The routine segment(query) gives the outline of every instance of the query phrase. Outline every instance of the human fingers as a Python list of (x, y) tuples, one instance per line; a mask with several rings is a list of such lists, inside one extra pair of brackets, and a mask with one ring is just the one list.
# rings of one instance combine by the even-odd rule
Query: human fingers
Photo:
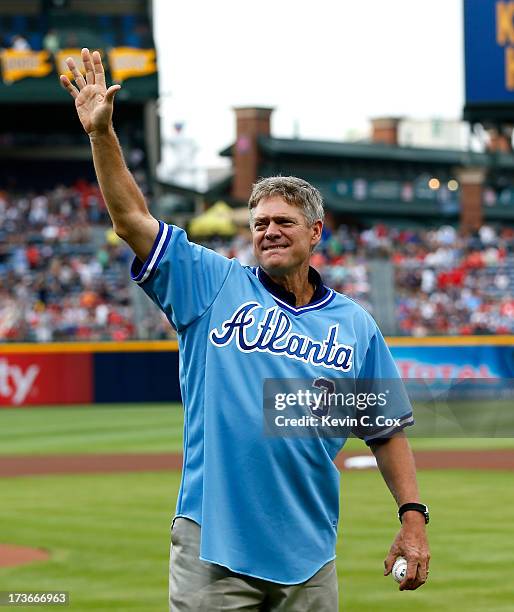
[(75, 100), (79, 94), (79, 91), (70, 81), (67, 76), (63, 75), (60, 75), (60, 82), (61, 84)]
[(87, 84), (95, 84), (95, 75), (89, 49), (83, 47), (81, 54), (82, 59), (86, 73), (86, 80)]
[(425, 584), (428, 578), (428, 567), (422, 563), (421, 562), (418, 566), (416, 578), (416, 583), (417, 581), (418, 586)]
[(74, 78), (76, 84), (79, 90), (81, 90), (86, 86), (86, 82), (83, 76), (78, 69), (72, 57), (66, 58), (66, 63)]
[(98, 51), (94, 51), (92, 55), (95, 83), (101, 85), (105, 86), (105, 74), (102, 62), (100, 53)]
[(418, 567), (419, 563), (417, 558), (412, 558), (407, 558), (407, 569), (406, 574), (404, 580), (400, 584), (400, 590), (414, 590), (420, 585), (417, 581)]
[(113, 85), (107, 90), (105, 98), (106, 98), (107, 102), (112, 103), (115, 95), (117, 91), (121, 89), (121, 85), (117, 84)]
[(388, 555), (384, 561), (384, 576), (386, 576), (390, 574), (392, 570), (392, 568), (396, 559), (397, 554), (396, 556), (391, 550)]
[(429, 568), (430, 554), (428, 550), (421, 553), (420, 557), (417, 570), (416, 581), (416, 585), (414, 588), (421, 586), (427, 581), (429, 572)]
[(406, 590), (415, 590), (422, 586), (426, 581), (426, 576), (425, 578), (421, 578), (418, 571), (415, 579), (413, 580), (409, 583), (404, 586), (401, 585), (400, 588), (401, 591)]

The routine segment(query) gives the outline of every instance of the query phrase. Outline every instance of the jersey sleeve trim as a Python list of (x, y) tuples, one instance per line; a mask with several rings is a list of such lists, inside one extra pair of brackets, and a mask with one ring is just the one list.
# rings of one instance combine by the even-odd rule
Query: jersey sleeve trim
[(171, 239), (173, 228), (162, 221), (159, 221), (159, 230), (149, 255), (144, 263), (136, 257), (133, 262), (130, 271), (132, 280), (138, 284), (142, 284), (151, 277), (157, 268), (162, 258)]
[(367, 445), (373, 444), (374, 440), (377, 439), (378, 440), (386, 438), (391, 438), (395, 434), (400, 432), (406, 427), (414, 425), (414, 418), (412, 412), (398, 419), (398, 424), (392, 426), (379, 429), (375, 429), (372, 434), (364, 437), (364, 440)]

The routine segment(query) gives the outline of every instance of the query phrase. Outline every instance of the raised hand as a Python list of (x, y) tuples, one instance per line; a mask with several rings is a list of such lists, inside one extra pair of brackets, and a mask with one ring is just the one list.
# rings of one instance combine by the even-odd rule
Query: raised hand
[(91, 56), (89, 49), (85, 48), (80, 52), (86, 73), (85, 79), (71, 57), (66, 60), (66, 64), (72, 73), (76, 86), (71, 83), (67, 76), (61, 74), (60, 81), (62, 85), (74, 99), (77, 112), (83, 127), (87, 134), (106, 132), (110, 128), (112, 117), (114, 96), (121, 86), (117, 84), (106, 89), (105, 74), (99, 51), (94, 51)]

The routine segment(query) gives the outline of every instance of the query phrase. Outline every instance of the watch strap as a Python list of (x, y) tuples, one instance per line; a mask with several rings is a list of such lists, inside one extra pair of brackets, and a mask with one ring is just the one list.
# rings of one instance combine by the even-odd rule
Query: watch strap
[(410, 511), (415, 511), (419, 512), (424, 515), (426, 525), (429, 521), (429, 514), (428, 507), (420, 503), (410, 502), (404, 504), (399, 507), (398, 512), (398, 517), (401, 523), (402, 521), (402, 517), (405, 512)]

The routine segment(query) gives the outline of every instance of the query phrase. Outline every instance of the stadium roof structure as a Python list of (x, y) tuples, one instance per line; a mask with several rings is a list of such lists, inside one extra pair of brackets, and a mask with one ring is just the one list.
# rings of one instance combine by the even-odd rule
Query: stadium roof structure
[[(368, 142), (346, 142), (277, 138), (268, 133), (253, 133), (253, 154), (246, 149), (248, 124), (242, 127), (236, 142), (219, 153), (224, 157), (231, 157), (233, 161), (233, 178), (228, 177), (216, 190), (216, 198), (221, 197), (232, 205), (240, 205), (247, 196), (237, 190), (239, 170), (247, 177), (246, 164), (253, 163), (255, 177), (292, 174), (301, 176), (315, 185), (322, 192), (327, 210), (356, 223), (390, 222), (396, 225), (406, 222), (427, 225), (445, 223), (458, 224), (462, 214), (461, 176), (463, 171), (484, 172), (491, 184), (510, 182), (514, 169), (514, 154), (497, 150), (485, 152), (405, 146), (376, 140)], [(493, 221), (514, 222), (514, 207), (502, 197), (493, 204), (489, 203), (483, 207), (484, 218)], [(208, 192), (204, 194), (207, 201), (213, 201), (215, 197)]]
[[(437, 149), (403, 146), (395, 146), (379, 143), (347, 142), (290, 139), (260, 136), (258, 140), (259, 148), (264, 155), (271, 157), (285, 156), (306, 157), (319, 157), (375, 161), (382, 161), (459, 166), (499, 166), (505, 168), (514, 168), (514, 155), (505, 153), (484, 153), (447, 149)], [(226, 157), (233, 157), (233, 144), (221, 151), (220, 155)]]
[[(463, 184), (475, 184), (479, 175), (489, 189), (487, 202), (483, 199), (483, 192), (471, 195), (481, 200), (481, 210), (486, 220), (514, 222), (514, 192), (504, 188), (514, 182), (514, 154), (499, 149), (483, 152), (456, 149), (427, 148), (399, 145), (397, 137), (398, 121), (386, 118), (374, 120), (371, 140), (355, 142), (327, 141), (272, 137), (270, 126), (272, 108), (236, 108), (237, 134), (236, 141), (221, 151), (220, 156), (232, 158), (232, 171), (200, 193), (172, 184), (162, 185), (164, 191), (180, 199), (185, 208), (191, 210), (194, 202), (212, 203), (220, 199), (236, 207), (246, 202), (253, 183), (260, 177), (279, 175), (300, 176), (315, 185), (323, 195), (326, 207), (340, 219), (353, 223), (391, 222), (398, 226), (404, 223), (426, 225), (462, 223), (463, 207)], [(466, 207), (470, 200), (467, 192)]]

